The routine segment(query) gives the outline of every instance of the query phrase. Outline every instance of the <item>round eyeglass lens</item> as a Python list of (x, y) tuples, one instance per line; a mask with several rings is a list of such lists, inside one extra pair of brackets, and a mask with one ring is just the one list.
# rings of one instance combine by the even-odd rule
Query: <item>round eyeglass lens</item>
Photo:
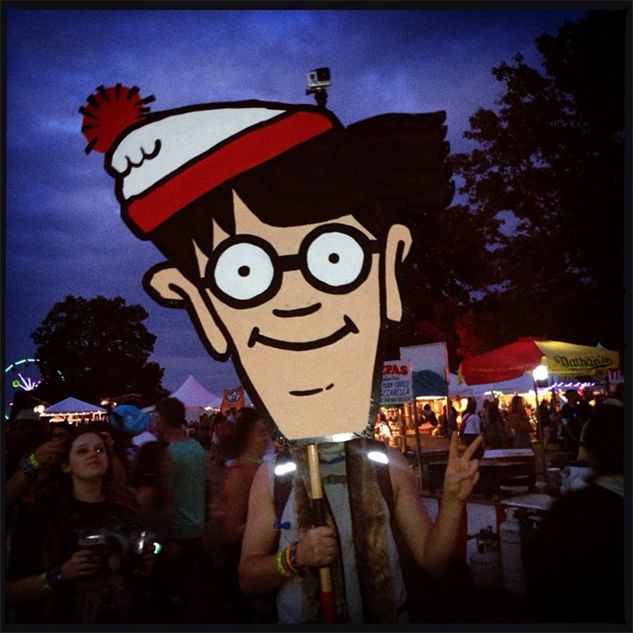
[(234, 244), (226, 249), (219, 257), (215, 265), (213, 273), (216, 286), (222, 292), (233, 299), (244, 301), (252, 299), (265, 292), (271, 285), (274, 275), (274, 269), (272, 261), (264, 249), (248, 242)]
[(307, 266), (311, 275), (321, 282), (333, 287), (345, 286), (354, 282), (362, 272), (365, 259), (365, 254), (363, 248), (354, 237), (342, 232), (334, 231), (321, 234), (311, 243), (307, 250)]

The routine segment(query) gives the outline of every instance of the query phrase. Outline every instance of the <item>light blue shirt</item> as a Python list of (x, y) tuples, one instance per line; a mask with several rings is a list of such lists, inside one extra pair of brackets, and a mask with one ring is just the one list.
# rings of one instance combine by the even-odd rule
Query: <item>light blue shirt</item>
[(173, 510), (171, 519), (170, 532), (170, 537), (185, 539), (201, 537), (205, 516), (206, 474), (204, 449), (194, 438), (170, 443), (168, 448), (173, 464), (173, 470), (170, 482)]

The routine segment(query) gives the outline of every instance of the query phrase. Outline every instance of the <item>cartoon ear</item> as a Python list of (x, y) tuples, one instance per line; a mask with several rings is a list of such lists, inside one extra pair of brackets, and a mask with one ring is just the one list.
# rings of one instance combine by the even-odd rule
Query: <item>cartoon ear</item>
[(400, 321), (402, 317), (402, 303), (398, 286), (397, 277), (397, 270), (399, 266), (406, 258), (412, 244), (412, 238), (410, 230), (402, 224), (396, 224), (390, 227), (387, 237), (385, 252), (385, 289), (386, 315), (387, 319), (394, 321)]
[(206, 341), (217, 356), (227, 355), (228, 347), (227, 341), (210, 310), (200, 293), (199, 289), (176, 268), (164, 263), (153, 267), (145, 274), (143, 284), (146, 290), (157, 302), (166, 307), (174, 307), (186, 308), (190, 314), (201, 338)]

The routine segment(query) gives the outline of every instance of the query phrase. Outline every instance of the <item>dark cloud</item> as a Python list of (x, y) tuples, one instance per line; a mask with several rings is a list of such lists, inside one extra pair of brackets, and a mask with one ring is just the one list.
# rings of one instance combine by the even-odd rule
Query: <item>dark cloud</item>
[(157, 307), (141, 288), (141, 276), (160, 256), (150, 244), (138, 241), (121, 222), (111, 180), (103, 168), (103, 155), (85, 155), (79, 107), (99, 84), (139, 85), (143, 95), (155, 94), (154, 111), (193, 103), (254, 98), (293, 102), (304, 101), (305, 73), (323, 64), (332, 68), (333, 81), (328, 104), (345, 124), (386, 111), (412, 112), (446, 110), (451, 144), (456, 151), (464, 147), (462, 135), (475, 108), (492, 105), (500, 89), (490, 74), (491, 67), (521, 51), (529, 63), (538, 63), (533, 38), (583, 14), (579, 11), (531, 10), (321, 10), (317, 11), (239, 10), (41, 10), (12, 8), (7, 12), (7, 153), (5, 359), (8, 363), (35, 353), (29, 336), (53, 305), (68, 295), (122, 295), (130, 302), (143, 304), (150, 314), (146, 324), (158, 336), (153, 357), (166, 369), (164, 385), (173, 391), (190, 373), (218, 394), (238, 381), (231, 364), (216, 364), (206, 354), (184, 312)]

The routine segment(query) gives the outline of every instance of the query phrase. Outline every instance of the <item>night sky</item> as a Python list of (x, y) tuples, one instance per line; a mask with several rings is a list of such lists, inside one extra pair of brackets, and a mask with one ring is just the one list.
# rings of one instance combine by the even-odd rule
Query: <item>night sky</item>
[(138, 85), (143, 96), (154, 94), (153, 112), (197, 103), (251, 99), (287, 102), (313, 102), (304, 94), (307, 70), (328, 65), (333, 73), (328, 106), (345, 124), (380, 113), (446, 110), (449, 139), (453, 152), (469, 148), (462, 136), (477, 107), (492, 107), (504, 87), (491, 76), (491, 68), (521, 52), (530, 66), (540, 62), (533, 39), (545, 32), (554, 34), (565, 20), (575, 21), (585, 14), (570, 3), (567, 11), (539, 8), (526, 9), (464, 10), (232, 10), (51, 10), (4, 9), (7, 43), (6, 107), (7, 121), (4, 366), (36, 353), (30, 336), (56, 302), (68, 295), (123, 297), (130, 303), (141, 303), (150, 314), (144, 324), (158, 337), (152, 359), (165, 368), (163, 385), (172, 392), (191, 374), (216, 394), (239, 383), (231, 363), (217, 363), (207, 356), (184, 311), (163, 309), (146, 296), (140, 283), (144, 272), (162, 257), (150, 243), (137, 240), (120, 219), (112, 178), (103, 170), (103, 154), (85, 155), (79, 108), (98, 85)]

